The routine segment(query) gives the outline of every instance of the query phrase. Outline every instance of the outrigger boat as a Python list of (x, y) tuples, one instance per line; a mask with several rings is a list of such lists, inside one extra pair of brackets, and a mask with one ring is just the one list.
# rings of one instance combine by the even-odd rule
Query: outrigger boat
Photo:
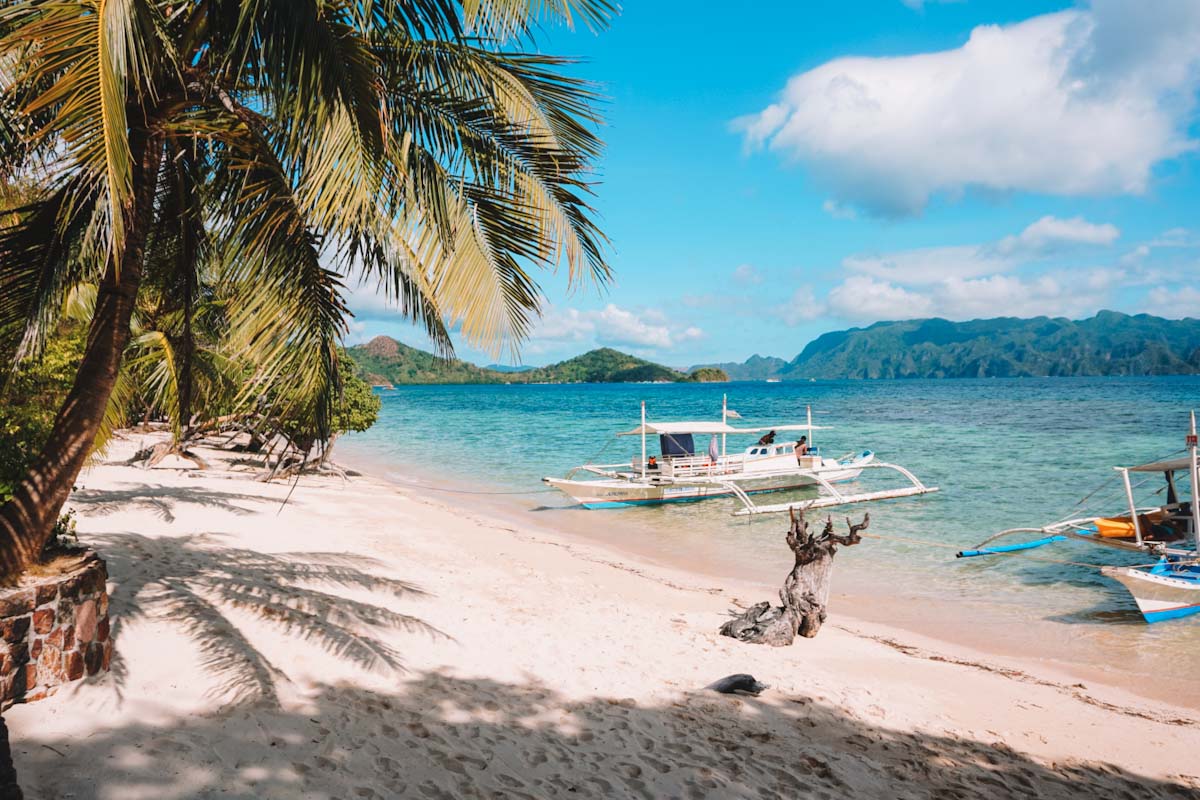
[[(1072, 539), (1116, 549), (1143, 553), (1158, 559), (1152, 563), (1133, 566), (1103, 566), (1100, 573), (1119, 582), (1129, 591), (1147, 622), (1157, 622), (1200, 613), (1200, 491), (1200, 459), (1198, 455), (1196, 420), (1193, 411), (1187, 442), (1187, 456), (1116, 469), (1123, 481), (1128, 513), (1118, 516), (1098, 516), (1069, 519), (1039, 528), (1014, 528), (995, 534), (973, 549), (959, 552), (958, 557), (975, 557), (1017, 552), (1037, 548)], [(1135, 501), (1131, 476), (1159, 472), (1165, 479), (1166, 503), (1159, 506), (1138, 507)], [(1038, 538), (1017, 544), (997, 545), (991, 544), (1014, 534), (1041, 533)], [(1181, 499), (1176, 479), (1179, 472), (1188, 475), (1192, 499)]]
[[(791, 508), (812, 508), (911, 496), (937, 491), (936, 487), (927, 487), (903, 467), (878, 461), (869, 449), (837, 458), (824, 457), (812, 443), (814, 432), (828, 428), (813, 425), (809, 408), (806, 423), (735, 428), (728, 420), (741, 418), (723, 402), (722, 421), (647, 422), (644, 402), (640, 426), (615, 434), (619, 437), (641, 437), (641, 456), (619, 464), (585, 464), (571, 469), (564, 478), (547, 477), (542, 480), (589, 509), (694, 501), (734, 495), (744, 506), (737, 514), (753, 514), (785, 511)], [(855, 480), (867, 469), (890, 469), (903, 474), (912, 485), (874, 492), (844, 493), (833, 485)], [(817, 488), (820, 496), (793, 503), (765, 506), (755, 505), (750, 495), (804, 488)], [(768, 434), (758, 442), (732, 454), (725, 451), (728, 436)], [(796, 440), (768, 441), (772, 432), (803, 434), (808, 444), (807, 452), (796, 453)], [(649, 457), (646, 452), (650, 436), (658, 436), (660, 455)], [(574, 477), (582, 471), (598, 477), (581, 481)]]

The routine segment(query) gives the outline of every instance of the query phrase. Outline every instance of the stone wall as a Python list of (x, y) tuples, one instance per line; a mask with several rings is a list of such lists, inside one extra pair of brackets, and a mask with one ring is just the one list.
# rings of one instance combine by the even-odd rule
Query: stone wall
[(106, 564), (94, 552), (82, 554), (81, 562), (69, 572), (41, 579), (24, 578), (21, 586), (0, 590), (0, 712), (19, 702), (31, 702), (45, 697), (59, 686), (108, 669), (112, 650), (109, 632)]

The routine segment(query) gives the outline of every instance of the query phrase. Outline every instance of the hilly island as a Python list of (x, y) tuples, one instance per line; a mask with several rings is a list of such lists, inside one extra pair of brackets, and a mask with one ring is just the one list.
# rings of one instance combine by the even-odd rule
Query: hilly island
[(792, 360), (754, 355), (748, 361), (697, 365), (683, 372), (606, 347), (556, 364), (514, 372), (480, 367), (456, 359), (446, 360), (383, 336), (349, 349), (363, 376), (376, 383), (534, 383), (753, 380), (1029, 377), (1200, 374), (1200, 319), (1169, 320), (1145, 314), (1129, 315), (1103, 310), (1092, 318), (1075, 321), (1064, 318), (1039, 317), (1027, 319), (1009, 317), (958, 322), (938, 318), (887, 322), (823, 334), (811, 342)]
[(507, 383), (614, 383), (637, 382), (703, 382), (729, 380), (721, 370), (710, 368), (699, 368), (685, 373), (609, 348), (600, 348), (571, 359), (543, 367), (518, 370), (480, 367), (457, 359), (444, 359), (427, 352), (408, 346), (389, 337), (379, 336), (367, 343), (347, 348), (363, 378), (375, 384), (484, 384)]
[(959, 322), (937, 318), (875, 323), (868, 327), (825, 333), (811, 342), (790, 362), (755, 356), (746, 362), (708, 365), (723, 369), (734, 379), (848, 379), (1028, 377), (1200, 374), (1200, 319), (1169, 320), (1145, 314), (1132, 315), (1103, 311), (1086, 320), (1040, 317), (1025, 319), (1009, 317)]

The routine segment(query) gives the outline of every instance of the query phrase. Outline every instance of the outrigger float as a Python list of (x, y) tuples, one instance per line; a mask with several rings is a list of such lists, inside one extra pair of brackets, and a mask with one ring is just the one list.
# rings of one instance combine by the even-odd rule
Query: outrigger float
[[(618, 433), (618, 437), (641, 437), (641, 455), (619, 464), (585, 464), (571, 469), (564, 478), (545, 477), (543, 481), (590, 509), (683, 502), (733, 496), (743, 504), (737, 515), (782, 512), (913, 496), (937, 491), (936, 487), (927, 487), (905, 467), (878, 461), (869, 449), (837, 458), (824, 457), (812, 443), (814, 432), (828, 428), (813, 425), (810, 407), (806, 423), (736, 428), (728, 420), (741, 418), (723, 402), (721, 421), (650, 422), (643, 402), (639, 427)], [(909, 486), (870, 492), (846, 493), (834, 485), (851, 481), (870, 469), (893, 470), (909, 480)], [(815, 498), (783, 504), (756, 505), (751, 495), (815, 487), (820, 494)], [(726, 451), (727, 436), (762, 435), (758, 443), (731, 454)], [(648, 439), (652, 436), (659, 437), (659, 456), (647, 456)], [(795, 433), (801, 440), (773, 441), (779, 433)], [(579, 481), (574, 477), (583, 471), (598, 477)], [(698, 445), (697, 437), (710, 437), (706, 448)]]
[[(1200, 458), (1198, 452), (1196, 420), (1193, 411), (1187, 439), (1187, 455), (1129, 467), (1115, 467), (1122, 479), (1128, 512), (1118, 516), (1094, 516), (1069, 519), (1039, 528), (1015, 528), (997, 533), (972, 549), (958, 552), (960, 558), (1000, 555), (1038, 548), (1069, 540), (1078, 540), (1113, 549), (1142, 553), (1157, 558), (1153, 563), (1131, 566), (1103, 566), (1100, 573), (1119, 582), (1129, 591), (1147, 622), (1157, 622), (1200, 613), (1200, 488)], [(1140, 507), (1136, 504), (1132, 476), (1159, 472), (1165, 479), (1166, 504)], [(1013, 535), (1039, 533), (1038, 538), (1015, 544), (992, 544)], [(1181, 472), (1189, 477), (1191, 499), (1181, 499), (1177, 478)]]

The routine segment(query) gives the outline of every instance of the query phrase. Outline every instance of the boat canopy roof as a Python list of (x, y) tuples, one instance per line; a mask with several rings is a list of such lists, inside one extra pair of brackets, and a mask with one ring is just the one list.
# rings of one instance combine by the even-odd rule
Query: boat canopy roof
[(1144, 464), (1126, 468), (1128, 471), (1137, 472), (1166, 472), (1187, 470), (1190, 469), (1190, 462), (1187, 456), (1183, 457)]
[(647, 422), (628, 431), (619, 432), (617, 436), (629, 436), (675, 434), (753, 434), (770, 432), (825, 430), (828, 427), (803, 424), (781, 425), (757, 427), (734, 427), (719, 421), (697, 421), (693, 422)]

